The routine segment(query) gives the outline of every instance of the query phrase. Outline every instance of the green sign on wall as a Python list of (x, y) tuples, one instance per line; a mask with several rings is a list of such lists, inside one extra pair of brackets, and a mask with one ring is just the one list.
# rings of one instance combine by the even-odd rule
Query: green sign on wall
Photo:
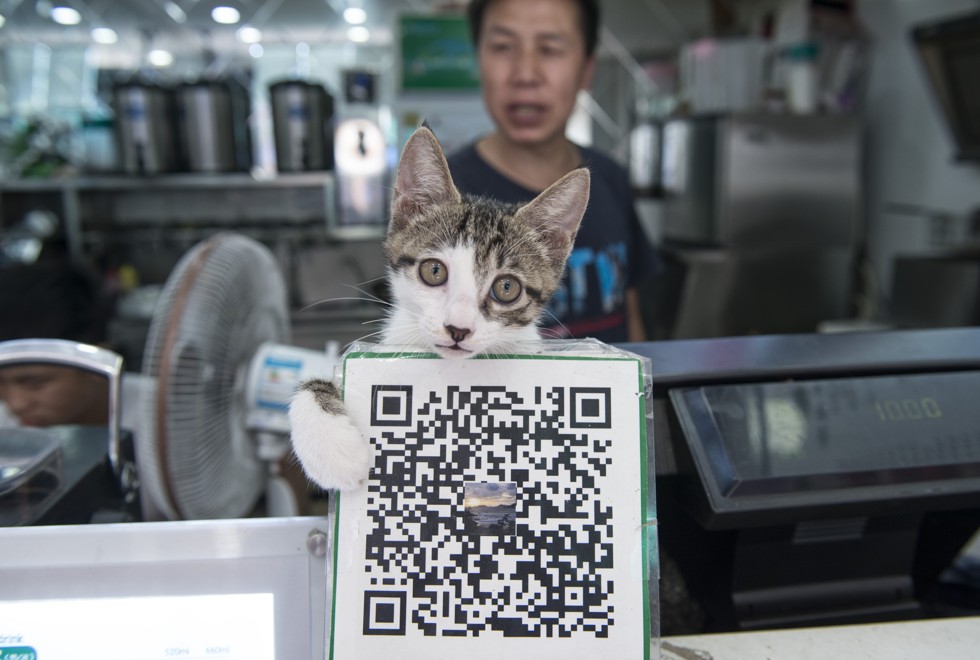
[(478, 90), (480, 83), (476, 58), (465, 17), (448, 15), (428, 16), (405, 15), (400, 18), (401, 58), (401, 86), (403, 90)]

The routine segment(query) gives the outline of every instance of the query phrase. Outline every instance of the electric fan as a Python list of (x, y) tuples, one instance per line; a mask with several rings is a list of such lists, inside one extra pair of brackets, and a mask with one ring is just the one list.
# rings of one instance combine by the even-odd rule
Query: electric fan
[(269, 515), (295, 515), (295, 497), (277, 468), (289, 450), (287, 410), (288, 400), (297, 383), (315, 374), (329, 377), (334, 360), (325, 353), (288, 346), (289, 329), (286, 286), (275, 258), (263, 244), (237, 233), (220, 233), (194, 246), (181, 258), (166, 281), (152, 318), (144, 356), (143, 374), (154, 384), (152, 396), (147, 397), (136, 439), (136, 454), (144, 495), (163, 516), (172, 519), (234, 518), (248, 516), (264, 493)]

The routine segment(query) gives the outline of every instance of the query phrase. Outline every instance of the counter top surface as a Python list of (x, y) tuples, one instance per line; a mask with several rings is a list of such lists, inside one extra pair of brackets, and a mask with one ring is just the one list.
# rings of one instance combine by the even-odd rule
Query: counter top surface
[(881, 332), (747, 336), (618, 344), (620, 348), (651, 358), (655, 388), (740, 380), (780, 380), (787, 378), (837, 377), (967, 369), (976, 369), (980, 364), (980, 327), (918, 330), (896, 330)]
[(670, 637), (661, 640), (661, 660), (824, 660), (828, 658), (855, 660), (920, 660), (927, 658), (950, 660), (977, 658), (980, 647), (980, 616), (890, 623), (768, 631)]

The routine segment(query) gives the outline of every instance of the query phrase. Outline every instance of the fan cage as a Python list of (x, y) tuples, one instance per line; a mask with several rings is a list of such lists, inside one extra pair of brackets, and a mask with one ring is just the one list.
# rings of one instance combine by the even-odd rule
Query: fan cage
[(256, 454), (257, 447), (245, 425), (243, 382), (252, 357), (264, 341), (283, 343), (289, 340), (285, 284), (274, 256), (263, 244), (239, 234), (220, 234), (195, 246), (181, 259), (166, 283), (152, 321), (144, 361), (144, 374), (156, 380), (155, 394), (144, 411), (138, 442), (138, 459), (147, 494), (167, 517), (188, 519), (241, 517), (251, 512), (266, 486), (268, 467)]

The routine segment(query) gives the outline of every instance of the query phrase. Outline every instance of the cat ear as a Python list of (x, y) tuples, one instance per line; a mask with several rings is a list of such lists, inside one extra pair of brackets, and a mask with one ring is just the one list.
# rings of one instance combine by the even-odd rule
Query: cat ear
[(519, 209), (516, 215), (542, 235), (550, 249), (553, 257), (563, 259), (568, 256), (587, 206), (590, 193), (590, 174), (587, 168), (579, 168), (567, 174), (549, 187), (528, 204)]
[(398, 230), (403, 228), (416, 216), (431, 206), (446, 203), (457, 203), (462, 199), (453, 182), (443, 151), (434, 134), (428, 128), (422, 127), (415, 131), (405, 145), (398, 165), (391, 210), (391, 223), (390, 230)]

